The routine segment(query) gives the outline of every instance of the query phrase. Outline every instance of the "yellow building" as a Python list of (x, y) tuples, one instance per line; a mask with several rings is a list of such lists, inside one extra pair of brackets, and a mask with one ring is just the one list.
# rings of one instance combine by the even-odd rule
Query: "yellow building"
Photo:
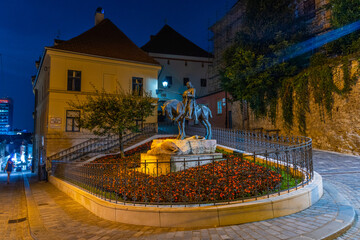
[[(94, 87), (100, 91), (103, 87), (106, 91), (113, 92), (119, 84), (124, 91), (140, 88), (148, 92), (155, 98), (158, 84), (158, 73), (161, 68), (159, 63), (139, 48), (120, 30), (109, 20), (103, 18), (103, 13), (96, 13), (95, 19), (96, 25), (92, 28), (78, 36), (67, 41), (56, 41), (54, 46), (46, 47), (38, 68), (37, 74), (33, 81), (33, 89), (35, 96), (35, 104), (34, 119), (35, 123), (34, 160), (34, 165), (45, 163), (46, 158), (56, 153), (94, 137), (91, 133), (78, 127), (75, 119), (82, 116), (79, 110), (69, 108), (68, 101), (76, 100), (76, 96), (83, 100), (87, 94), (94, 94)], [(155, 114), (147, 119), (147, 123), (157, 123), (156, 108)]]

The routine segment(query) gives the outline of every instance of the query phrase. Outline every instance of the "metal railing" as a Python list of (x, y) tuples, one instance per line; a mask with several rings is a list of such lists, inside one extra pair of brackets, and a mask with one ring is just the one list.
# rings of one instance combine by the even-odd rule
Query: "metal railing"
[[(272, 134), (268, 132), (233, 129), (213, 128), (212, 131), (212, 139), (216, 139), (218, 144), (219, 144), (234, 148), (240, 151), (260, 154), (266, 151), (271, 151), (283, 149), (284, 150), (289, 147), (306, 144), (312, 139), (305, 137), (296, 137), (284, 136), (277, 134)], [(186, 130), (187, 135), (194, 135), (205, 136), (205, 129), (200, 127), (188, 126)]]
[(123, 160), (117, 163), (108, 163), (108, 161), (93, 163), (77, 163), (55, 162), (52, 166), (52, 173), (56, 177), (72, 183), (87, 191), (107, 200), (122, 204), (161, 205), (189, 205), (226, 204), (264, 196), (268, 196), (297, 188), (309, 183), (313, 177), (312, 142), (310, 138), (302, 137), (297, 138), (280, 136), (257, 135), (252, 132), (229, 130), (215, 129), (215, 135), (218, 139), (219, 143), (231, 147), (246, 146), (247, 153), (243, 153), (232, 157), (200, 159), (162, 162), (140, 162), (140, 160)]
[[(47, 158), (48, 160), (53, 162), (56, 161), (73, 161), (80, 158), (92, 153), (103, 153), (112, 149), (119, 146), (119, 137), (116, 135), (112, 135), (104, 138), (96, 138), (90, 139), (84, 142), (64, 150), (53, 155)], [(123, 145), (135, 139), (140, 136), (147, 134), (154, 133), (156, 132), (156, 127), (157, 127), (155, 123), (148, 124), (144, 124), (144, 127), (138, 132), (126, 134), (123, 138)]]

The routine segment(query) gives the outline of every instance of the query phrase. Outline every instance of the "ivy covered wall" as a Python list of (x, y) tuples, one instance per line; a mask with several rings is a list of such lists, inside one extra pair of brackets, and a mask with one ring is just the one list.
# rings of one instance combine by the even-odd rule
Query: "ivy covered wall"
[[(306, 127), (306, 136), (313, 138), (313, 147), (319, 149), (328, 150), (357, 155), (360, 155), (360, 85), (359, 76), (356, 71), (359, 65), (359, 61), (353, 60), (349, 69), (351, 77), (355, 77), (356, 82), (352, 85), (352, 89), (346, 94), (332, 93), (332, 107), (329, 114), (324, 111), (323, 106), (315, 102), (314, 91), (309, 90), (309, 111), (306, 111), (305, 121)], [(258, 128), (271, 129), (280, 129), (282, 134), (294, 135), (297, 136), (304, 135), (300, 128), (296, 127), (289, 129), (284, 122), (282, 110), (283, 106), (280, 99), (277, 106), (277, 114), (276, 121), (274, 125), (269, 117), (256, 118), (254, 113), (249, 109), (248, 120), (245, 120), (245, 126), (250, 129)], [(244, 124), (244, 112), (240, 106), (240, 101), (232, 103), (232, 110), (235, 128), (243, 129)], [(342, 69), (342, 64), (333, 70), (333, 83), (338, 89), (342, 90), (346, 85), (344, 78), (344, 73)], [(297, 113), (299, 107), (295, 102), (293, 110), (294, 117)], [(293, 126), (298, 126), (298, 119), (294, 118)], [(295, 93), (293, 93), (293, 98), (296, 98)]]

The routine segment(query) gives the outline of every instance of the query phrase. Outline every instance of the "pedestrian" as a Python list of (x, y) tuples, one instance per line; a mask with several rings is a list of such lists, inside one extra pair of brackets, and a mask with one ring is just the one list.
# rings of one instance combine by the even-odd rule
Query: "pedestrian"
[(7, 180), (7, 184), (11, 183), (10, 182), (10, 175), (14, 168), (14, 163), (11, 158), (12, 157), (10, 157), (7, 162), (5, 169), (6, 170), (8, 175)]

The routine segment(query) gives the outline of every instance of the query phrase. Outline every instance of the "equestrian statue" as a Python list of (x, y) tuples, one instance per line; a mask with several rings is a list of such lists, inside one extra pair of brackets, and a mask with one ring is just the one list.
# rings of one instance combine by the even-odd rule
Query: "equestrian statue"
[(185, 132), (185, 120), (193, 120), (196, 122), (198, 121), (205, 127), (206, 131), (205, 139), (211, 139), (211, 125), (209, 121), (209, 117), (213, 118), (212, 117), (211, 110), (207, 106), (200, 104), (196, 104), (195, 99), (195, 89), (189, 80), (186, 85), (188, 89), (182, 94), (183, 101), (182, 102), (175, 99), (166, 101), (161, 107), (163, 115), (166, 115), (170, 120), (174, 121), (178, 124), (179, 134), (176, 139), (184, 139), (186, 135)]

